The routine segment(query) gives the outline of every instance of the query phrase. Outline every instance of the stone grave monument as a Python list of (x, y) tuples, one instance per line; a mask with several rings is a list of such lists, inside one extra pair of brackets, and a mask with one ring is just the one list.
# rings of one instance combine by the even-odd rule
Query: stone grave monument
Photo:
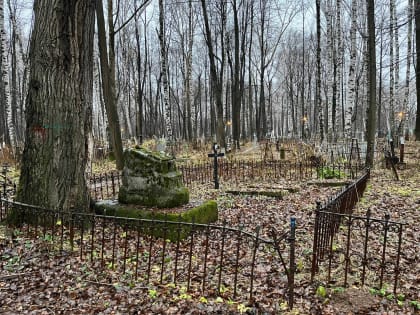
[(127, 204), (132, 204), (162, 208), (169, 208), (187, 204), (189, 201), (189, 194), (188, 190), (182, 183), (182, 174), (176, 170), (174, 159), (162, 152), (152, 152), (143, 148), (127, 149), (124, 153), (125, 166), (123, 171), (122, 184), (120, 188), (118, 199), (120, 203)]

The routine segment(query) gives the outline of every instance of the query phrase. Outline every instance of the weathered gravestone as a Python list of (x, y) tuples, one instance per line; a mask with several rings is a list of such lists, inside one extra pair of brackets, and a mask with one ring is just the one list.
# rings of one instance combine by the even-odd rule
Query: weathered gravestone
[(169, 208), (187, 204), (189, 201), (189, 191), (182, 183), (182, 174), (176, 170), (175, 161), (172, 157), (160, 152), (152, 152), (143, 148), (127, 149), (124, 153), (125, 166), (123, 172), (122, 185), (120, 188), (118, 199), (120, 203), (127, 204), (132, 204), (164, 208)]

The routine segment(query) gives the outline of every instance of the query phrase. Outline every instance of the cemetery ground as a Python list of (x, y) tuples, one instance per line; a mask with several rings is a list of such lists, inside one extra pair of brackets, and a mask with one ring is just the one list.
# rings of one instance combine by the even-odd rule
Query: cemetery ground
[[(322, 274), (317, 275), (314, 282), (310, 283), (315, 201), (324, 201), (337, 192), (340, 187), (310, 185), (305, 182), (281, 180), (259, 182), (250, 178), (246, 186), (248, 190), (259, 191), (275, 187), (279, 189), (294, 188), (280, 198), (251, 194), (230, 194), (227, 190), (243, 190), (221, 177), (219, 190), (213, 189), (213, 183), (194, 183), (190, 188), (191, 199), (218, 200), (219, 218), (217, 224), (237, 227), (242, 226), (244, 230), (253, 232), (258, 224), (262, 229), (261, 234), (267, 234), (271, 227), (285, 231), (289, 229), (290, 217), (295, 217), (297, 222), (296, 235), (295, 303), (292, 310), (288, 310), (285, 298), (286, 288), (270, 281), (270, 270), (255, 268), (255, 279), (265, 279), (263, 283), (259, 283), (259, 300), (250, 304), (246, 297), (230, 298), (229, 287), (223, 288), (220, 296), (208, 291), (205, 295), (195, 291), (188, 292), (185, 286), (171, 283), (160, 285), (158, 279), (151, 279), (148, 286), (140, 285), (125, 275), (115, 272), (113, 265), (100, 269), (70, 252), (61, 252), (40, 237), (36, 239), (28, 238), (17, 230), (12, 231), (2, 224), (0, 229), (0, 314), (7, 314), (418, 314), (420, 306), (420, 145), (410, 141), (406, 147), (406, 168), (397, 171), (401, 180), (396, 181), (391, 170), (385, 169), (379, 160), (376, 164), (363, 197), (353, 213), (364, 215), (369, 208), (373, 217), (382, 217), (388, 212), (392, 220), (406, 222), (403, 236), (400, 277), (397, 296), (392, 295), (392, 283), (385, 283), (384, 289), (378, 291), (371, 285), (351, 284), (347, 287), (343, 287), (340, 273), (333, 274), (333, 283), (326, 285)], [(381, 251), (380, 245), (370, 244), (369, 252)], [(124, 237), (121, 233), (117, 240), (123, 248)], [(249, 154), (259, 154), (249, 148)], [(103, 163), (100, 170), (109, 166)], [(337, 240), (338, 251), (342, 244)], [(226, 249), (231, 240), (226, 239)]]

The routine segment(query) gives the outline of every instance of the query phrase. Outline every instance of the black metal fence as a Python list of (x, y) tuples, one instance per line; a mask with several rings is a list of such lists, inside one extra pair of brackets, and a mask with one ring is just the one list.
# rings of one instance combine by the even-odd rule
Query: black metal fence
[[(55, 251), (79, 256), (80, 260), (90, 262), (93, 268), (103, 271), (109, 270), (128, 276), (139, 284), (170, 284), (186, 286), (188, 292), (200, 292), (206, 296), (221, 295), (225, 298), (248, 300), (252, 303), (257, 302), (261, 296), (267, 294), (267, 283), (272, 284), (274, 298), (287, 300), (290, 308), (293, 308), (294, 282), (295, 219), (291, 220), (290, 232), (281, 233), (272, 228), (269, 238), (260, 234), (261, 230), (259, 226), (251, 233), (239, 228), (234, 228), (223, 225), (207, 225), (181, 222), (113, 217), (91, 214), (50, 210), (7, 200), (0, 198), (0, 220), (4, 218), (13, 211), (13, 217), (18, 219), (19, 232), (26, 237), (45, 240)], [(28, 220), (31, 224), (25, 224)]]
[(338, 283), (338, 279), (342, 279), (342, 285), (346, 286), (350, 284), (363, 285), (368, 282), (381, 288), (387, 283), (393, 283), (393, 292), (397, 290), (400, 268), (401, 247), (404, 223), (391, 221), (388, 214), (383, 219), (373, 218), (369, 209), (366, 216), (352, 215), (354, 207), (362, 196), (369, 178), (369, 171), (322, 206), (319, 202), (316, 210), (312, 259), (311, 282), (317, 273), (329, 283)]
[[(236, 183), (249, 181), (250, 177), (254, 180), (271, 180), (282, 179), (297, 181), (315, 179), (323, 179), (329, 176), (336, 178), (347, 179), (353, 179), (357, 177), (362, 170), (362, 166), (347, 163), (325, 164), (315, 161), (293, 162), (282, 160), (269, 160), (265, 161), (261, 160), (236, 160), (220, 159), (218, 163), (218, 176), (221, 182), (232, 182)], [(211, 160), (199, 163), (184, 164), (178, 167), (183, 176), (183, 181), (186, 185), (190, 185), (195, 182), (200, 183), (207, 183), (213, 181), (213, 174), (214, 166)]]
[[(250, 179), (267, 181), (272, 180), (284, 179), (292, 181), (298, 181), (315, 179), (324, 179), (333, 178), (346, 180), (356, 178), (360, 173), (362, 169), (362, 165), (346, 164), (323, 164), (316, 161), (292, 162), (282, 160), (262, 161), (252, 160), (248, 161), (242, 160), (234, 160), (220, 159), (218, 162), (218, 177), (220, 182), (237, 184), (246, 182)], [(118, 196), (119, 188), (122, 183), (122, 173), (118, 171), (113, 171), (105, 173), (93, 174), (89, 175), (88, 186), (92, 200), (116, 199)], [(181, 165), (177, 168), (182, 172), (182, 178), (185, 185), (190, 186), (194, 184), (210, 183), (214, 181), (214, 164), (210, 161), (195, 163), (189, 163)], [(8, 168), (3, 166), (2, 177), (4, 177), (2, 191), (3, 198), (14, 195), (16, 191), (16, 184), (7, 178)]]
[(95, 200), (113, 199), (117, 198), (120, 187), (122, 183), (122, 176), (121, 172), (117, 171), (112, 171), (107, 173), (93, 174), (89, 177), (89, 188), (91, 197)]

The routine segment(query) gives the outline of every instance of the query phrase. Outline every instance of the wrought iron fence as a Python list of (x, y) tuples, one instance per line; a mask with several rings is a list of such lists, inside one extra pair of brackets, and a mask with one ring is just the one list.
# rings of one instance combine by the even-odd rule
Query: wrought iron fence
[(188, 292), (200, 292), (205, 296), (221, 295), (225, 298), (249, 300), (251, 304), (267, 293), (267, 288), (273, 287), (273, 297), (287, 300), (289, 307), (293, 308), (295, 263), (294, 258), (296, 220), (291, 220), (290, 232), (281, 233), (273, 228), (270, 232), (270, 238), (262, 235), (258, 226), (253, 233), (224, 225), (209, 225), (181, 222), (114, 217), (92, 214), (50, 210), (7, 200), (0, 198), (0, 218), (4, 219), (11, 211), (21, 232), (25, 237), (42, 239), (58, 252), (76, 255), (83, 261), (89, 262), (95, 270), (111, 270), (130, 277), (140, 284), (148, 285), (155, 284), (169, 284), (186, 286)]
[[(353, 164), (346, 163), (324, 164), (320, 162), (309, 161), (299, 162), (293, 162), (281, 160), (270, 160), (264, 161), (252, 160), (248, 161), (244, 160), (230, 160), (224, 159), (218, 161), (218, 175), (220, 181), (237, 183), (248, 181), (250, 177), (254, 180), (275, 180), (280, 178), (297, 181), (315, 179), (321, 179), (325, 178), (325, 170), (328, 170), (331, 177), (345, 179), (353, 179), (357, 177), (362, 170), (362, 166)], [(202, 183), (213, 182), (213, 173), (214, 167), (212, 162), (206, 160), (206, 162), (186, 164), (178, 166), (183, 176), (183, 181), (186, 185), (190, 185), (195, 182)]]
[(117, 171), (112, 171), (107, 173), (93, 174), (89, 177), (89, 187), (91, 198), (95, 200), (113, 199), (117, 198), (118, 194), (122, 181), (122, 176), (121, 172)]
[[(218, 177), (221, 182), (236, 184), (246, 182), (251, 178), (254, 180), (271, 180), (284, 179), (294, 181), (298, 181), (316, 179), (322, 179), (331, 177), (341, 179), (353, 179), (358, 176), (361, 170), (361, 166), (352, 164), (323, 164), (312, 161), (300, 162), (292, 162), (279, 160), (265, 161), (249, 160), (251, 161), (237, 160), (229, 160), (226, 159), (218, 161)], [(92, 200), (116, 199), (118, 196), (119, 188), (122, 183), (122, 173), (118, 171), (105, 172), (107, 173), (90, 174), (88, 181), (88, 186)], [(196, 183), (211, 183), (214, 179), (214, 165), (209, 161), (198, 163), (184, 164), (178, 167), (182, 174), (182, 178), (185, 185), (190, 186)], [(3, 198), (9, 197), (15, 195), (16, 191), (16, 183), (12, 182), (7, 176), (8, 168), (3, 165), (2, 176), (4, 179), (2, 183), (2, 194)]]
[[(367, 281), (382, 288), (385, 282), (392, 282), (394, 294), (397, 289), (400, 270), (400, 263), (403, 223), (391, 221), (388, 214), (383, 219), (373, 218), (369, 209), (366, 216), (353, 215), (353, 209), (362, 196), (369, 178), (369, 169), (363, 176), (340, 192), (336, 197), (331, 199), (325, 204), (318, 203), (315, 213), (315, 222), (312, 260), (311, 281), (313, 281), (316, 274), (322, 274), (328, 283), (336, 283), (338, 278), (342, 279), (343, 287), (351, 283), (364, 285)], [(373, 245), (376, 250), (370, 250)]]

